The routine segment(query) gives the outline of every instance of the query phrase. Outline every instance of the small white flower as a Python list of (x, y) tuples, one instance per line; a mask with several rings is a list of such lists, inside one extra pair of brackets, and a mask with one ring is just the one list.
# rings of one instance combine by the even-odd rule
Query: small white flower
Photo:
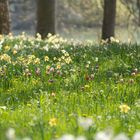
[(95, 62), (98, 62), (98, 57), (96, 57), (95, 60)]
[(62, 136), (59, 140), (75, 140), (75, 137), (73, 135), (69, 134), (66, 134)]
[(118, 135), (112, 140), (129, 140), (129, 139), (125, 134), (122, 133)]
[(27, 137), (26, 137), (21, 140), (31, 140), (31, 138)]
[(16, 50), (18, 50), (20, 48), (16, 43), (13, 48)]
[(61, 51), (64, 55), (66, 52), (65, 50), (61, 50)]
[(8, 108), (5, 106), (0, 106), (0, 109), (6, 110)]
[(86, 137), (84, 136), (79, 136), (74, 140), (86, 140)]
[(112, 140), (112, 133), (105, 131), (102, 131), (98, 132), (95, 136), (95, 140)]
[(89, 61), (87, 61), (87, 64), (91, 64), (91, 62)]
[(87, 118), (81, 117), (78, 119), (79, 126), (83, 127), (83, 129), (88, 130), (90, 126), (94, 125), (93, 124), (93, 120), (91, 118)]
[(136, 132), (133, 137), (133, 140), (140, 140), (140, 132)]
[(49, 50), (48, 45), (47, 45), (42, 48), (46, 51), (48, 51)]
[(9, 128), (6, 133), (6, 136), (8, 140), (14, 140), (16, 138), (15, 131), (13, 128)]

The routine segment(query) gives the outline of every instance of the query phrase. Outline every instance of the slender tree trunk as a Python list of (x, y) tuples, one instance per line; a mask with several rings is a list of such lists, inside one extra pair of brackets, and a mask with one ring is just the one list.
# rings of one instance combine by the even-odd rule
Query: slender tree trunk
[(138, 13), (138, 25), (140, 28), (140, 0), (137, 0)]
[(102, 34), (102, 39), (109, 39), (110, 37), (114, 37), (115, 33), (115, 24), (116, 10), (116, 0), (104, 0), (104, 15), (103, 19)]
[(42, 37), (43, 38), (44, 38), (49, 34), (47, 33), (55, 34), (55, 0), (36, 0), (38, 1), (37, 6), (37, 33), (40, 33)]
[(9, 17), (8, 2), (7, 0), (0, 0), (0, 34), (8, 34), (10, 31), (10, 26)]

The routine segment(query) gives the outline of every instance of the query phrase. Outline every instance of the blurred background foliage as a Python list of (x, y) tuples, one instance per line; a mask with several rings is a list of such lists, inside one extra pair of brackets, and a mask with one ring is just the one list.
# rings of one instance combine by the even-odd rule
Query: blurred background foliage
[[(57, 32), (63, 36), (70, 38), (85, 39), (99, 40), (101, 33), (101, 29), (103, 17), (103, 0), (57, 0), (56, 9), (57, 28)], [(129, 38), (133, 40), (134, 41), (139, 41), (140, 33), (140, 6), (138, 6), (138, 1), (140, 0), (117, 0), (117, 5), (116, 26), (116, 37), (120, 39), (125, 41)], [(31, 34), (33, 34), (35, 30), (36, 26), (36, 0), (19, 0), (21, 1), (15, 0), (9, 0), (10, 2), (10, 11), (12, 19), (12, 30), (17, 33), (23, 30)]]

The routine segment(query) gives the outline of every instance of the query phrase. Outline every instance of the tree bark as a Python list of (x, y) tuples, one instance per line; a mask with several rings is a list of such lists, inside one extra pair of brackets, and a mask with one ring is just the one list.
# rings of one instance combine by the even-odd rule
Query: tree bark
[(116, 10), (116, 0), (104, 0), (104, 15), (103, 19), (102, 32), (102, 39), (110, 39), (110, 37), (114, 37), (115, 33), (115, 26)]
[(138, 13), (138, 25), (140, 28), (140, 0), (137, 0)]
[(9, 16), (8, 1), (6, 0), (0, 0), (0, 34), (8, 34), (10, 31), (10, 27)]
[(44, 38), (49, 34), (47, 33), (55, 34), (55, 0), (38, 0), (37, 7), (37, 33), (40, 33), (42, 37), (43, 38)]

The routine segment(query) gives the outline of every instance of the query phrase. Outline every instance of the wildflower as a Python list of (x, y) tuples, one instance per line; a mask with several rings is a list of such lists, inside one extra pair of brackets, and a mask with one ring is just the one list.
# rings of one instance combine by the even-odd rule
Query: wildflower
[(95, 75), (93, 74), (91, 74), (90, 77), (92, 80), (94, 79)]
[(11, 63), (11, 58), (8, 54), (4, 54), (0, 56), (0, 60), (3, 60), (9, 63)]
[(37, 36), (37, 40), (39, 40), (40, 41), (42, 37), (41, 38), (41, 34), (37, 33), (36, 36)]
[(51, 118), (49, 121), (49, 125), (52, 127), (57, 125), (57, 119), (55, 118)]
[(33, 140), (31, 138), (27, 137), (26, 137), (21, 140)]
[(91, 87), (88, 85), (83, 86), (86, 88), (84, 89), (89, 89)]
[(10, 46), (6, 45), (8, 46), (4, 46), (4, 50), (7, 51), (11, 50), (10, 49)]
[(89, 64), (88, 65), (87, 63), (86, 68), (89, 68)]
[(65, 58), (65, 62), (68, 64), (70, 64), (72, 61), (70, 57), (69, 56), (66, 60)]
[(134, 79), (130, 79), (128, 82), (131, 84), (135, 83), (134, 82)]
[(36, 75), (40, 75), (40, 68), (37, 68), (35, 71)]
[(124, 79), (121, 78), (120, 81), (120, 83), (124, 83)]
[(63, 56), (60, 58), (63, 60), (66, 58)]
[(54, 80), (53, 79), (49, 79), (48, 82), (50, 83), (54, 83)]
[(49, 57), (47, 56), (46, 55), (44, 59), (45, 61), (45, 62), (49, 61)]
[(8, 140), (15, 140), (16, 136), (15, 134), (15, 130), (13, 128), (9, 128), (6, 133), (6, 136)]
[(34, 64), (40, 64), (40, 60), (41, 59), (37, 58), (34, 60)]
[(58, 61), (61, 62), (61, 58), (59, 58)]
[(51, 96), (54, 97), (57, 95), (55, 93), (51, 93)]
[(26, 69), (25, 70), (23, 75), (27, 76), (31, 76), (32, 75), (29, 69), (28, 68)]
[(52, 66), (49, 71), (52, 72), (56, 71), (55, 70)]
[(113, 140), (129, 140), (129, 139), (126, 135), (122, 133), (122, 134), (117, 135)]
[(111, 44), (112, 43), (119, 43), (120, 41), (119, 40), (114, 38), (115, 37), (110, 37)]
[(99, 62), (97, 61), (99, 60), (97, 56), (95, 59), (95, 62)]
[(14, 38), (12, 33), (9, 33), (8, 35), (10, 40), (11, 39), (12, 40)]
[(128, 113), (128, 112), (130, 109), (130, 107), (128, 105), (124, 104), (119, 106), (121, 112)]
[(48, 33), (47, 37), (49, 38), (53, 35), (51, 33)]
[(61, 67), (61, 65), (59, 64), (55, 67), (58, 69), (62, 68)]
[(136, 76), (136, 74), (137, 73), (133, 72), (132, 71), (131, 76)]
[(134, 70), (135, 73), (138, 73), (138, 69), (136, 67)]
[(46, 67), (46, 71), (49, 71), (50, 67), (48, 64)]
[(53, 59), (54, 61), (58, 59), (56, 58), (55, 56)]
[(56, 72), (58, 75), (62, 75), (61, 71), (57, 70)]
[(69, 134), (67, 134), (63, 135), (60, 139), (57, 140), (75, 140), (75, 137), (73, 135)]
[(0, 109), (5, 110), (8, 108), (5, 106), (0, 106)]
[(85, 140), (87, 139), (83, 136), (79, 136), (74, 140)]
[(16, 50), (13, 50), (13, 53), (14, 55), (18, 53), (17, 52)]
[(61, 50), (61, 51), (64, 55), (66, 52), (65, 50)]
[(88, 130), (90, 126), (91, 127), (93, 124), (93, 120), (91, 118), (87, 118), (81, 117), (78, 119), (79, 126), (83, 127), (83, 129)]
[(46, 51), (48, 51), (49, 50), (48, 45), (47, 45), (42, 48)]
[(133, 137), (133, 140), (140, 140), (140, 132), (136, 132)]
[(70, 54), (66, 52), (64, 55), (66, 57), (70, 56), (68, 55)]
[(95, 136), (95, 140), (112, 140), (112, 133), (105, 131), (100, 131), (102, 132), (98, 132)]

